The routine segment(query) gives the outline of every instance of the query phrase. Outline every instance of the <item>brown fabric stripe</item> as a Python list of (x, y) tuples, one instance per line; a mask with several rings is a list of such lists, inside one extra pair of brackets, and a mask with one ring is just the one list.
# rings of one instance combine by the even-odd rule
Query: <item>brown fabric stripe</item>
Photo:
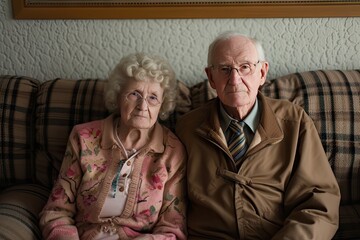
[[(329, 124), (331, 127), (332, 132), (331, 132), (327, 134), (327, 130), (325, 129), (322, 130), (320, 136), (323, 142), (323, 145), (325, 152), (330, 152), (331, 156), (328, 157), (332, 169), (335, 173), (334, 163), (335, 157), (333, 153), (337, 151), (337, 145), (335, 144), (337, 141), (337, 136), (335, 133), (336, 125), (336, 121), (335, 114), (331, 114), (329, 117), (331, 120)], [(326, 73), (325, 71), (321, 71), (321, 72), (325, 77), (327, 84), (329, 87), (329, 92), (333, 94), (334, 90), (329, 77)], [(331, 112), (335, 112), (334, 111), (335, 104), (334, 99), (332, 94), (330, 96), (330, 100)], [(330, 139), (329, 138), (333, 140), (332, 142), (326, 143), (326, 139)], [(327, 118), (326, 114), (323, 118)], [(332, 151), (328, 150), (330, 149), (335, 149)]]
[[(1, 180), (1, 185), (6, 185), (8, 182), (7, 178), (8, 179), (6, 168), (6, 164), (7, 160), (10, 156), (5, 156), (5, 153), (9, 152), (5, 148), (9, 147), (6, 145), (8, 144), (3, 144), (7, 142), (6, 138), (6, 134), (5, 123), (7, 119), (6, 118), (7, 100), (10, 89), (9, 84), (10, 86), (10, 81), (7, 79), (2, 79), (1, 84), (1, 95), (2, 97), (1, 106), (0, 106), (2, 110), (1, 117), (1, 145), (2, 149), (1, 154)], [(2, 86), (7, 85), (4, 87)]]
[[(349, 103), (349, 113), (348, 130), (349, 133), (355, 133), (354, 128), (354, 124), (356, 120), (354, 117), (354, 111), (350, 111), (351, 107), (354, 106), (353, 97), (349, 81), (347, 77), (342, 71), (337, 71), (339, 72), (343, 82), (345, 83), (347, 96), (348, 96)], [(347, 178), (349, 178), (347, 190), (348, 190), (348, 198), (351, 199), (355, 199), (354, 193), (357, 191), (355, 190), (354, 192), (353, 186), (354, 185), (353, 178), (353, 171), (351, 171), (352, 168), (353, 170), (354, 164), (354, 159), (355, 155), (353, 154), (349, 154), (349, 162), (350, 172), (349, 170)], [(352, 134), (347, 134), (349, 135), (345, 135), (350, 138), (349, 139), (350, 143), (348, 147), (348, 153), (355, 153), (354, 144), (354, 135)], [(360, 187), (360, 183), (356, 183), (357, 187)], [(358, 174), (360, 173), (359, 171)]]
[[(55, 79), (55, 80), (51, 82), (47, 92), (46, 102), (44, 114), (44, 125), (47, 126), (48, 126), (50, 118), (49, 120), (50, 103), (53, 91), (53, 89), (56, 83), (59, 79)], [(53, 170), (52, 163), (55, 161), (50, 153), (48, 149), (48, 141), (44, 140), (43, 143), (43, 150), (45, 153), (47, 164), (47, 179), (52, 179), (53, 173), (54, 175)], [(48, 129), (46, 126), (43, 130), (44, 136), (43, 134), (43, 139), (47, 139), (48, 133)]]

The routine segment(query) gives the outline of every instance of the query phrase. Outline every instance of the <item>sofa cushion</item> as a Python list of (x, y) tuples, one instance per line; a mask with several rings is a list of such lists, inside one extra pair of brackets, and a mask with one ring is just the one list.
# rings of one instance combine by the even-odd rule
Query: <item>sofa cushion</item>
[(319, 133), (323, 146), (340, 187), (342, 199), (342, 204), (360, 202), (360, 103), (360, 70), (354, 70), (342, 71), (330, 70), (322, 71), (318, 70), (292, 74), (268, 81), (261, 89), (264, 94), (271, 97), (287, 99), (303, 107), (312, 119)]
[(2, 191), (0, 195), (0, 239), (19, 240), (25, 240), (42, 239), (38, 225), (39, 219), (39, 213), (48, 199), (49, 190), (39, 185), (31, 184), (26, 184), (22, 185), (18, 185), (10, 187)]
[(32, 175), (34, 155), (33, 151), (35, 140), (35, 135), (34, 131), (35, 121), (36, 96), (38, 89), (39, 81), (28, 77), (6, 76), (0, 76), (0, 140), (1, 144), (0, 153), (0, 187), (2, 188), (8, 185), (19, 183), (31, 182), (33, 180)]

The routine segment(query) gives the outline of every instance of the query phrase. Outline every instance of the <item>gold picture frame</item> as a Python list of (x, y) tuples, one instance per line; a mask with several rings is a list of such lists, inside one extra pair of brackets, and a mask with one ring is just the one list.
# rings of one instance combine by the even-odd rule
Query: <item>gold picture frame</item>
[(243, 0), (236, 1), (230, 0), (208, 0), (206, 1), (200, 0), (111, 0), (12, 0), (13, 13), (14, 19), (182, 19), (227, 18), (298, 18), (321, 17), (360, 17), (360, 0), (344, 0), (340, 1), (334, 0)]

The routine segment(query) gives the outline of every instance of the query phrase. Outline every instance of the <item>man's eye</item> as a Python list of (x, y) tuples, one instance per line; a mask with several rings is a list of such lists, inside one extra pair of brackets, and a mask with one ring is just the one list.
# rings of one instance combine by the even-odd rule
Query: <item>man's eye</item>
[(220, 68), (221, 72), (225, 73), (229, 73), (231, 70), (230, 69), (232, 68), (228, 67), (222, 67)]
[(240, 67), (240, 69), (245, 70), (247, 70), (251, 68), (249, 64), (242, 64)]

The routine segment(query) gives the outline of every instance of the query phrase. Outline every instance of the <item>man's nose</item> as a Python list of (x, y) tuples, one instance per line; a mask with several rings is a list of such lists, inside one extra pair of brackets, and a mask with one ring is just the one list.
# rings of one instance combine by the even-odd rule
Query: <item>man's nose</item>
[(242, 82), (242, 77), (241, 77), (238, 69), (236, 68), (232, 68), (230, 73), (229, 76), (229, 83), (231, 83), (235, 85), (239, 83), (240, 82)]

